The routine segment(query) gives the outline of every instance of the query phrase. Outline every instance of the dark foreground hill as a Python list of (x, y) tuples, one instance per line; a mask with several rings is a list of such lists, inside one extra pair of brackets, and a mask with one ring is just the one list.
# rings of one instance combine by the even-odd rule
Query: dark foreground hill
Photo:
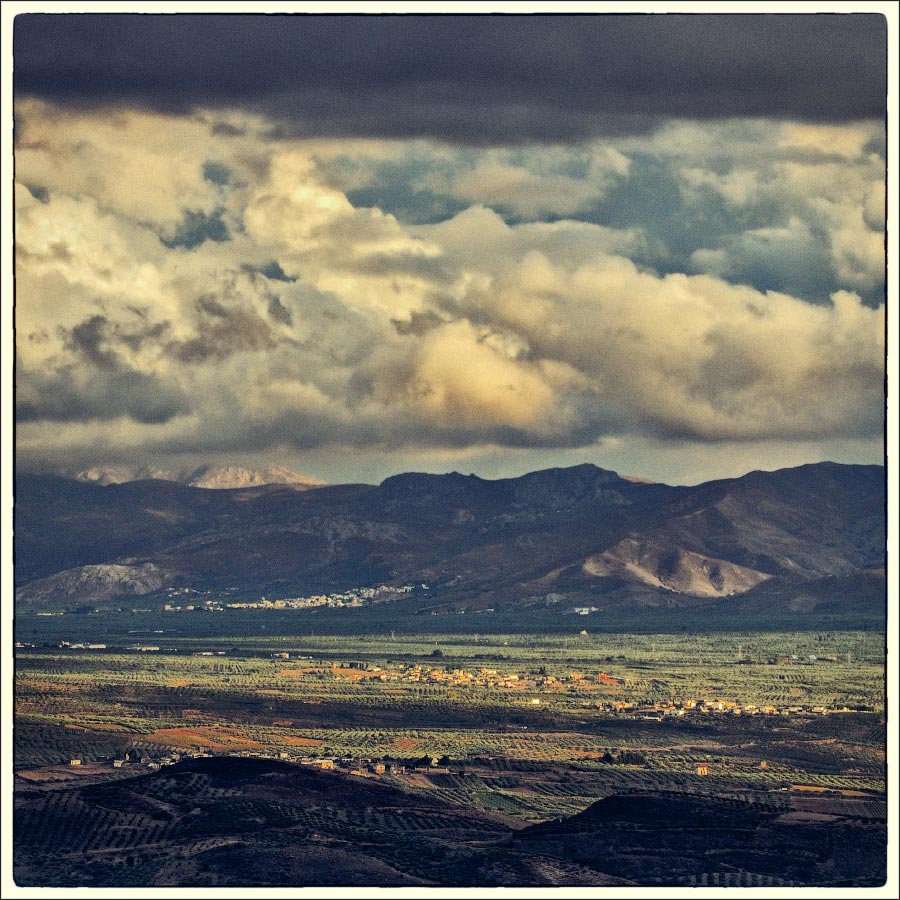
[(212, 491), (164, 481), (141, 481), (103, 486), (53, 477), (20, 476), (16, 483), (15, 540), (17, 600), (20, 608), (94, 603), (150, 594), (174, 587), (284, 596), (381, 584), (429, 584), (429, 610), (447, 612), (517, 604), (632, 606), (668, 606), (720, 601), (758, 611), (773, 603), (807, 602), (811, 612), (820, 601), (852, 609), (873, 595), (867, 589), (856, 599), (855, 583), (882, 579), (885, 556), (885, 475), (883, 467), (823, 463), (684, 487), (637, 483), (591, 465), (535, 472), (518, 478), (489, 481), (474, 476), (405, 474), (389, 478), (378, 486), (344, 485), (305, 490), (287, 484)]
[[(21, 792), (15, 817), (16, 881), (21, 886), (261, 886), (403, 886), (447, 884), (553, 884), (527, 866), (520, 870), (504, 852), (491, 849), (507, 840), (511, 830), (502, 818), (463, 808), (443, 806), (424, 795), (349, 775), (323, 772), (279, 761), (233, 758), (204, 758), (186, 761), (145, 776), (68, 790)], [(622, 883), (593, 871), (595, 883)], [(561, 871), (578, 874), (580, 867), (563, 865)]]
[(785, 810), (772, 802), (661, 792), (606, 797), (570, 819), (530, 826), (516, 834), (511, 844), (521, 851), (561, 858), (576, 864), (601, 867), (610, 874), (635, 879), (642, 883), (676, 884), (701, 883), (716, 884), (727, 873), (743, 873), (737, 884), (760, 885), (760, 876), (771, 876), (800, 885), (882, 885), (886, 877), (886, 830), (883, 822)]
[(694, 794), (657, 792), (605, 797), (574, 817), (524, 828), (515, 820), (433, 800), (420, 788), (381, 784), (362, 777), (317, 771), (272, 760), (207, 758), (183, 762), (140, 777), (73, 788), (26, 789), (17, 792), (14, 817), (15, 879), (20, 886), (375, 886), (623, 886), (631, 884), (876, 885), (884, 882), (885, 823), (852, 815), (821, 815), (794, 811), (778, 794), (759, 794), (753, 802)]

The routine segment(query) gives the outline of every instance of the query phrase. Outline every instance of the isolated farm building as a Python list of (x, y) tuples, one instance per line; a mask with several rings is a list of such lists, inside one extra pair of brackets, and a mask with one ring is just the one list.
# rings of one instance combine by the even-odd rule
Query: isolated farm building
[(82, 759), (78, 758), (73, 758), (69, 761), (70, 766), (81, 766), (82, 764)]
[(705, 776), (709, 774), (708, 767), (706, 763), (697, 765), (696, 771), (697, 775)]

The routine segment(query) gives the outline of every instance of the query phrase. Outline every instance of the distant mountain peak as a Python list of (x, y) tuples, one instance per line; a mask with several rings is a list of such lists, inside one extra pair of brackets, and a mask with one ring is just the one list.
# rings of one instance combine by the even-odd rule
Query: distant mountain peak
[(143, 466), (101, 465), (64, 473), (80, 482), (105, 485), (118, 484), (149, 479), (169, 481), (195, 487), (211, 489), (229, 489), (253, 487), (269, 484), (288, 484), (312, 487), (323, 486), (324, 482), (291, 471), (282, 467), (272, 466), (257, 468), (247, 468), (238, 466), (206, 464), (197, 468), (178, 470), (147, 465)]
[(312, 487), (323, 486), (324, 482), (293, 472), (282, 467), (272, 466), (255, 469), (249, 469), (237, 466), (223, 465), (205, 465), (192, 472), (185, 483), (194, 487), (222, 489), (253, 487), (269, 484), (287, 484), (304, 485)]
[(171, 470), (153, 466), (98, 465), (78, 470), (70, 469), (60, 474), (83, 483), (92, 483), (104, 485), (124, 483), (134, 481), (152, 479), (158, 480), (179, 481), (178, 475)]

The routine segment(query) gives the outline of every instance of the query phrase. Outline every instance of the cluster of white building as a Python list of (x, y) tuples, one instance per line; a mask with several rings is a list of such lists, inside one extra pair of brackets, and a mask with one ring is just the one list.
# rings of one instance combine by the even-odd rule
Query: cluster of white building
[[(166, 612), (196, 611), (219, 612), (228, 609), (305, 609), (321, 607), (339, 608), (350, 607), (360, 607), (371, 603), (386, 602), (411, 593), (415, 590), (414, 585), (393, 586), (381, 585), (376, 587), (364, 587), (351, 589), (347, 591), (290, 598), (276, 599), (268, 599), (263, 596), (257, 601), (229, 601), (212, 599), (181, 605), (166, 603), (163, 608)], [(420, 588), (427, 590), (429, 585), (423, 584)]]

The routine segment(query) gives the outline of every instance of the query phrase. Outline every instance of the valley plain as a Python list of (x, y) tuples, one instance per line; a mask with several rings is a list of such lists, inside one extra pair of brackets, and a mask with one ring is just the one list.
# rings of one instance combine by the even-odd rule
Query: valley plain
[[(133, 633), (112, 631), (103, 649), (53, 645), (62, 619), (21, 617), (20, 634), (36, 638), (17, 650), (16, 766), (17, 880), (22, 885), (258, 885), (318, 884), (449, 885), (701, 885), (718, 886), (873, 885), (884, 881), (885, 794), (883, 637), (871, 632), (750, 632), (691, 636), (670, 633), (438, 634), (190, 636), (188, 626), (136, 646)], [(241, 611), (214, 617), (245, 632), (253, 613)], [(84, 615), (68, 626), (84, 637), (97, 618)]]

